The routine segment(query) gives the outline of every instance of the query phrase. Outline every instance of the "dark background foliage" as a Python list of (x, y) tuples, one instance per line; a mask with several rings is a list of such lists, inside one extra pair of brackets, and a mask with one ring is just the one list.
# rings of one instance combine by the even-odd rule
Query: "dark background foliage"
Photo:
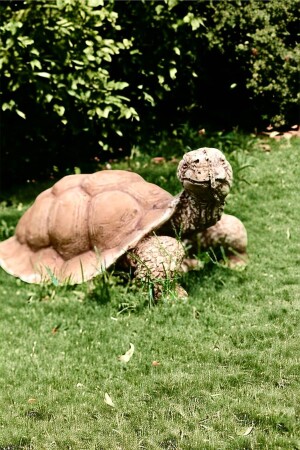
[(29, 179), (47, 177), (59, 169), (62, 174), (78, 165), (84, 171), (95, 161), (128, 154), (134, 145), (138, 145), (141, 151), (147, 151), (148, 145), (158, 146), (163, 134), (176, 138), (187, 125), (192, 128), (227, 129), (237, 126), (246, 130), (262, 128), (271, 123), (275, 126), (288, 126), (298, 121), (297, 102), (299, 98), (299, 45), (298, 40), (300, 0), (244, 1), (205, 1), (189, 2), (176, 0), (148, 1), (57, 0), (52, 2), (29, 0), (25, 2), (5, 2), (0, 5), (1, 43), (0, 55), (1, 75), (1, 168), (0, 179), (2, 187)]

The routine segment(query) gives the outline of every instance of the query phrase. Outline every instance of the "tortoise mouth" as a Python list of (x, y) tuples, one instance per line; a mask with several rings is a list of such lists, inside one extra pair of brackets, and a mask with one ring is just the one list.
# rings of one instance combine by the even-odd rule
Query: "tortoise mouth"
[[(181, 182), (184, 183), (188, 183), (196, 185), (211, 185), (212, 179), (210, 178), (201, 179), (197, 178), (187, 177), (182, 176), (181, 178)], [(220, 177), (216, 176), (215, 178), (214, 176), (214, 181), (219, 183), (226, 182), (226, 178), (224, 177)]]
[(194, 189), (203, 190), (212, 189), (211, 180), (200, 180), (188, 178), (184, 178), (181, 180), (185, 189), (189, 189), (193, 190)]
[(210, 180), (200, 180), (188, 178), (182, 178), (182, 183), (187, 183), (195, 185), (208, 185), (210, 184)]
[(210, 181), (206, 181), (192, 180), (186, 178), (182, 180), (183, 188), (187, 191), (198, 196), (204, 196), (202, 197), (211, 196), (214, 189), (212, 186)]
[(220, 199), (225, 198), (228, 194), (230, 189), (230, 185), (226, 181), (221, 179), (200, 181), (189, 178), (183, 178), (182, 183), (184, 190), (191, 194), (191, 195), (196, 197), (205, 201), (211, 201), (212, 198), (220, 200)]

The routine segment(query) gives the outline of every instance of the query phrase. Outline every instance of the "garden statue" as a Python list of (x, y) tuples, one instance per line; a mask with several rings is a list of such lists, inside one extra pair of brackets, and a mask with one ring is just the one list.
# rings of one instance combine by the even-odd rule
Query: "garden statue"
[(232, 170), (224, 155), (215, 148), (202, 148), (185, 154), (179, 164), (177, 174), (184, 190), (174, 197), (157, 185), (147, 182), (139, 175), (130, 171), (114, 170), (105, 170), (90, 174), (77, 174), (66, 176), (38, 196), (33, 204), (20, 219), (14, 236), (0, 243), (0, 266), (10, 274), (30, 283), (42, 283), (54, 277), (60, 282), (81, 283), (94, 277), (120, 259), (125, 260), (133, 269), (134, 276), (140, 280), (149, 280), (158, 287), (154, 294), (159, 296), (160, 286), (165, 279), (174, 277), (180, 270), (185, 254), (183, 242), (186, 238), (191, 242), (197, 240), (206, 248), (215, 244), (222, 245), (228, 252), (228, 258), (241, 262), (246, 253), (247, 236), (244, 226), (234, 216), (222, 215), (226, 197), (232, 184)]

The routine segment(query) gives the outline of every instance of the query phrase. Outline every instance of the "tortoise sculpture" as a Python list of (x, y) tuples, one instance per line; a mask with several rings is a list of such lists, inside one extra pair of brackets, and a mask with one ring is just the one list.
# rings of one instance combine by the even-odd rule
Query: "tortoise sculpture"
[[(129, 255), (126, 262), (133, 266), (135, 276), (139, 279), (149, 278), (157, 282), (168, 277), (172, 278), (179, 269), (184, 257), (184, 248), (178, 237), (182, 238), (192, 236), (210, 227), (220, 220), (224, 207), (224, 203), (232, 182), (232, 170), (224, 155), (217, 149), (209, 148), (202, 148), (185, 154), (179, 164), (177, 175), (183, 186), (183, 191), (175, 197), (156, 185), (145, 181), (142, 177), (133, 172), (118, 170), (105, 170), (90, 174), (78, 174), (66, 176), (38, 196), (33, 204), (20, 219), (14, 236), (0, 243), (0, 266), (10, 274), (30, 283), (41, 283), (54, 276), (61, 282), (67, 281), (72, 284), (81, 283), (96, 276), (125, 255)], [(222, 226), (218, 226), (218, 240), (222, 234)], [(230, 229), (226, 228), (226, 234), (230, 233)]]

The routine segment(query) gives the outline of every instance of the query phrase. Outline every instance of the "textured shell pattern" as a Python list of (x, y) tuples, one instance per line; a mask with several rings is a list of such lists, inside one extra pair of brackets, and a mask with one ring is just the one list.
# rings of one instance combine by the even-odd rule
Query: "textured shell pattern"
[(147, 182), (137, 174), (125, 171), (114, 170), (112, 171), (102, 171), (87, 175), (81, 174), (66, 176), (59, 181), (51, 188), (41, 193), (32, 205), (20, 219), (14, 236), (0, 243), (0, 264), (7, 272), (28, 282), (39, 283), (53, 277), (61, 281), (67, 281), (72, 284), (82, 282), (92, 278), (111, 265), (129, 249), (134, 248), (143, 237), (160, 226), (172, 216), (174, 209), (174, 201), (172, 195), (155, 185)]

